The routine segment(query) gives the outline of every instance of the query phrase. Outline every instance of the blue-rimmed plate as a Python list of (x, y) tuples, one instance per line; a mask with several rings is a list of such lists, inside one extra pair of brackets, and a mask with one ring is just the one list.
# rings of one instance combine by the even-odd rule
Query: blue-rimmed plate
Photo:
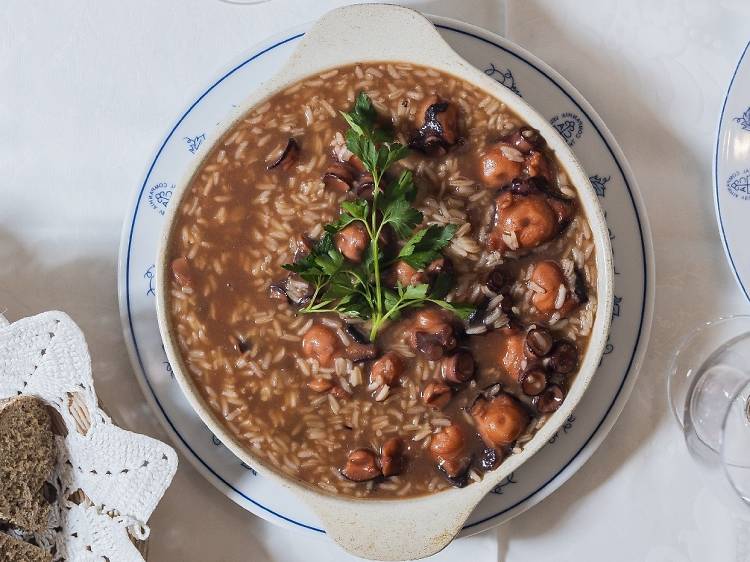
[(749, 42), (740, 58), (729, 85), (720, 116), (713, 164), (714, 174), (714, 189), (717, 217), (726, 254), (736, 278), (746, 297), (750, 301), (750, 246), (747, 242), (750, 235), (750, 222), (747, 218), (750, 214), (750, 56), (748, 52)]
[[(595, 111), (567, 81), (534, 56), (495, 34), (454, 20), (433, 18), (442, 35), (461, 55), (538, 108), (572, 147), (589, 173), (607, 214), (615, 257), (616, 279), (612, 329), (601, 368), (575, 413), (544, 448), (487, 496), (468, 520), (463, 536), (498, 525), (542, 500), (574, 474), (600, 444), (616, 420), (634, 384), (648, 340), (653, 308), (653, 255), (649, 228), (638, 189), (622, 153)], [(275, 73), (306, 29), (301, 27), (254, 48), (206, 89), (178, 120), (159, 148), (136, 195), (123, 232), (119, 276), (120, 307), (124, 331), (137, 376), (150, 403), (179, 448), (214, 485), (247, 510), (275, 523), (320, 533), (320, 521), (284, 489), (255, 474), (251, 468), (244, 465), (213, 437), (188, 405), (171, 373), (159, 336), (154, 301), (154, 261), (165, 209), (169, 202), (175, 180), (183, 176), (192, 159), (201, 158), (212, 140), (205, 132), (261, 82)]]

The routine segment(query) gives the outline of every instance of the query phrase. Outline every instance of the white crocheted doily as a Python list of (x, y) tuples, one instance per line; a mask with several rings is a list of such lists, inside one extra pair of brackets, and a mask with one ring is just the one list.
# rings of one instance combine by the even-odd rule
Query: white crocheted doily
[(109, 560), (113, 562), (144, 561), (130, 539), (146, 540), (149, 532), (146, 523), (173, 478), (177, 465), (177, 456), (172, 448), (157, 440), (121, 429), (99, 408), (92, 377), (90, 355), (83, 335), (78, 327), (66, 314), (52, 311), (10, 323), (0, 314), (0, 399), (25, 394), (37, 396), (48, 403), (59, 413), (67, 431), (66, 436), (56, 436), (58, 458), (52, 484), (57, 490), (57, 500), (52, 506), (48, 531), (35, 535), (37, 543), (54, 553), (53, 560), (72, 562)]

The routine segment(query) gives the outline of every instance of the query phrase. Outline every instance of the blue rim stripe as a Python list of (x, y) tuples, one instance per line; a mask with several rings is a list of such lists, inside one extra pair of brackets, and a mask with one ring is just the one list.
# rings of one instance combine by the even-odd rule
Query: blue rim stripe
[[(190, 446), (174, 426), (155, 393), (143, 363), (135, 336), (130, 303), (130, 260), (132, 241), (139, 206), (151, 174), (165, 146), (179, 126), (196, 105), (218, 85), (237, 70), (275, 48), (301, 37), (305, 33), (299, 33), (278, 42), (264, 49), (225, 73), (192, 104), (177, 122), (167, 136), (158, 151), (147, 173), (135, 204), (131, 223), (127, 250), (125, 280), (128, 321), (134, 348), (142, 373), (154, 400), (172, 431), (196, 460), (220, 482), (240, 496), (269, 513), (283, 520), (307, 529), (322, 533), (326, 531), (289, 518), (259, 503), (235, 488), (210, 467)], [(501, 515), (523, 503), (541, 491), (567, 469), (595, 436), (608, 417), (619, 397), (623, 387), (628, 378), (640, 344), (648, 292), (648, 262), (641, 221), (631, 188), (624, 170), (603, 134), (588, 114), (570, 94), (542, 69), (501, 45), (473, 33), (442, 24), (436, 24), (436, 27), (471, 37), (493, 46), (509, 54), (538, 71), (560, 90), (586, 117), (602, 140), (613, 158), (624, 181), (634, 210), (639, 230), (644, 272), (644, 281), (640, 323), (632, 353), (623, 379), (612, 402), (588, 439), (562, 468), (536, 490), (519, 501), (500, 512), (465, 526), (464, 530), (473, 527)]]
[(740, 275), (733, 258), (728, 240), (724, 228), (719, 191), (718, 169), (719, 165), (719, 151), (723, 126), (723, 120), (729, 96), (737, 74), (750, 45), (748, 41), (741, 55), (735, 68), (724, 98), (719, 119), (713, 167), (714, 167), (714, 179), (715, 201), (718, 221), (724, 250), (736, 279), (747, 300), (750, 300), (750, 295)]

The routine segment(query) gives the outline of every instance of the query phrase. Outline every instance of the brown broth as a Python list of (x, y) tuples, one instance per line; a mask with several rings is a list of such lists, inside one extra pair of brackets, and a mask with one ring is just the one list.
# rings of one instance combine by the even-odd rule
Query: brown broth
[[(498, 382), (530, 408), (531, 422), (514, 444), (497, 452), (502, 457), (518, 452), (547, 418), (535, 411), (515, 380), (500, 364), (508, 330), (494, 329), (466, 340), (479, 368), (475, 378), (458, 389), (445, 409), (433, 409), (423, 404), (422, 391), (428, 382), (441, 380), (439, 363), (425, 359), (407, 344), (410, 314), (388, 326), (376, 342), (382, 351), (394, 350), (405, 360), (405, 373), (381, 401), (382, 386), (373, 389), (368, 380), (369, 362), (357, 363), (341, 358), (328, 369), (302, 354), (301, 339), (312, 324), (344, 325), (337, 315), (302, 315), (290, 302), (269, 297), (269, 286), (287, 276), (281, 265), (292, 261), (300, 237), (319, 238), (322, 226), (335, 219), (345, 195), (326, 189), (321, 178), (335, 156), (342, 157), (345, 122), (337, 112), (350, 109), (357, 91), (366, 90), (381, 115), (390, 117), (402, 143), (417, 128), (416, 105), (430, 93), (457, 104), (463, 141), (443, 156), (427, 156), (415, 151), (395, 167), (412, 169), (419, 192), (415, 205), (425, 214), (425, 224), (456, 224), (460, 230), (446, 251), (458, 278), (449, 298), (457, 302), (480, 303), (495, 296), (484, 284), (488, 272), (499, 265), (509, 279), (510, 314), (523, 331), (531, 325), (548, 324), (555, 337), (573, 340), (583, 355), (596, 309), (594, 246), (585, 216), (577, 210), (570, 225), (554, 240), (529, 253), (488, 251), (486, 225), (491, 221), (496, 190), (483, 187), (479, 180), (478, 157), (489, 143), (515, 131), (524, 123), (498, 100), (452, 76), (429, 69), (398, 63), (346, 66), (296, 84), (248, 112), (211, 148), (181, 199), (169, 247), (169, 260), (186, 258), (189, 285), (172, 280), (169, 307), (179, 350), (190, 373), (213, 412), (248, 450), (291, 477), (330, 492), (363, 497), (411, 496), (434, 492), (451, 486), (428, 452), (434, 433), (452, 423), (462, 428), (474, 459), (468, 481), (482, 478), (480, 460), (486, 449), (467, 410), (483, 388)], [(588, 300), (564, 317), (541, 319), (529, 302), (534, 293), (526, 279), (531, 265), (541, 259), (552, 259), (563, 265), (568, 281), (576, 274), (588, 291)], [(399, 475), (360, 483), (345, 479), (340, 471), (352, 449), (369, 448), (378, 453), (387, 438), (399, 436), (405, 444), (405, 466)], [(266, 167), (292, 136), (300, 146), (299, 160), (288, 171)], [(317, 376), (339, 387), (338, 395), (316, 392), (306, 385)], [(562, 172), (553, 177), (553, 188), (572, 200), (577, 196)], [(575, 373), (558, 379), (567, 388)], [(342, 345), (349, 336), (341, 329)], [(554, 153), (544, 154), (554, 164)]]

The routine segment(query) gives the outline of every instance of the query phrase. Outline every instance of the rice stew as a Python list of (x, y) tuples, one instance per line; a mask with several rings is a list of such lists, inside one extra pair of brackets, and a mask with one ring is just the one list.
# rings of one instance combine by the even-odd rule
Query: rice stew
[[(168, 284), (167, 313), (183, 363), (214, 415), (247, 449), (278, 470), (322, 491), (364, 498), (412, 497), (472, 483), (522, 449), (564, 400), (587, 346), (597, 308), (595, 247), (587, 219), (577, 201), (577, 193), (542, 137), (488, 93), (451, 75), (429, 68), (394, 62), (339, 67), (296, 83), (248, 111), (210, 148), (181, 198), (167, 248), (172, 275)], [(315, 290), (315, 284), (283, 265), (307, 263), (327, 235), (340, 268), (357, 272), (371, 269), (370, 249), (374, 246), (381, 262), (377, 283), (387, 295), (426, 294), (423, 300), (386, 318), (373, 339), (373, 320), (365, 313), (329, 311)], [(372, 242), (367, 221), (342, 225), (342, 203), (372, 202), (379, 188), (383, 198), (407, 170), (417, 191), (410, 203), (421, 215), (421, 223), (405, 236), (389, 226)], [(370, 101), (380, 127), (407, 149), (385, 172), (380, 183), (347, 141), (351, 126), (341, 114), (352, 111), (363, 92)], [(398, 259), (414, 232), (431, 227), (446, 238), (427, 264), (414, 256)], [(383, 212), (372, 211), (375, 220), (382, 220)]]

